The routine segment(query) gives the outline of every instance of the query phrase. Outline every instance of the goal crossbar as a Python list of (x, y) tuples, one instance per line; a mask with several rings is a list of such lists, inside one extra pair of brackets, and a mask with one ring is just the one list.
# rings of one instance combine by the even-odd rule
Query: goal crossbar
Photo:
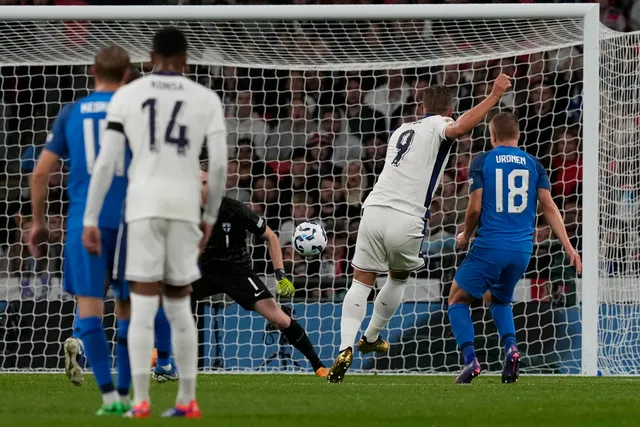
[[(427, 5), (291, 5), (210, 6), (63, 6), (5, 6), (0, 9), (0, 19), (13, 21), (66, 20), (98, 20), (102, 21), (121, 20), (200, 21), (204, 20), (225, 21), (252, 20), (258, 21), (279, 20), (283, 21), (298, 20), (376, 20), (384, 19), (393, 20), (428, 19), (498, 19), (503, 18), (534, 19), (585, 18), (590, 11), (599, 9), (596, 4), (485, 4), (479, 5), (457, 4)], [(599, 22), (593, 29), (599, 29)]]

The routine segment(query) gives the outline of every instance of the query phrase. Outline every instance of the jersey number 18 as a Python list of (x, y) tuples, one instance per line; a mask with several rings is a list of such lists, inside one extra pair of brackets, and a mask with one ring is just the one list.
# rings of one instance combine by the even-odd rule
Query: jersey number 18
[[(507, 200), (507, 213), (521, 213), (527, 208), (528, 200), (529, 178), (529, 171), (526, 169), (513, 169), (507, 176), (507, 185), (508, 189)], [(500, 213), (504, 211), (503, 190), (504, 183), (503, 176), (503, 169), (495, 169), (496, 197), (496, 212)], [(516, 204), (516, 196), (521, 196), (521, 201), (517, 206)], [(519, 176), (521, 179), (521, 186), (517, 185), (516, 180)]]

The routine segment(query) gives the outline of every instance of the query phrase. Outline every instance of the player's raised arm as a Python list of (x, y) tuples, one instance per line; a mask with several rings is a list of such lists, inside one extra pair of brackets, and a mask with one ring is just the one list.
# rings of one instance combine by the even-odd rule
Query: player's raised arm
[(539, 188), (537, 192), (542, 212), (553, 232), (558, 238), (562, 244), (570, 260), (570, 265), (575, 267), (578, 274), (581, 274), (582, 270), (582, 265), (581, 258), (576, 249), (572, 246), (567, 233), (563, 219), (550, 193), (549, 189)]
[(511, 86), (511, 82), (510, 77), (505, 74), (501, 74), (494, 82), (490, 95), (476, 106), (462, 115), (454, 122), (445, 128), (445, 136), (449, 139), (455, 139), (469, 132), (483, 120), (488, 113), (500, 100), (503, 95)]

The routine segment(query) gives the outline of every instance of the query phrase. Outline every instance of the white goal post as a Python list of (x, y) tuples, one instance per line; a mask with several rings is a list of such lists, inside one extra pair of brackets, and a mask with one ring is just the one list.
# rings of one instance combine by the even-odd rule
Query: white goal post
[[(261, 70), (289, 70), (305, 72), (344, 72), (346, 79), (365, 70), (378, 71), (387, 78), (391, 70), (497, 60), (581, 45), (582, 83), (580, 122), (582, 139), (582, 252), (584, 267), (579, 294), (581, 326), (581, 374), (594, 376), (602, 368), (599, 362), (599, 298), (602, 258), (600, 253), (601, 187), (599, 158), (601, 114), (601, 30), (598, 4), (494, 4), (426, 5), (239, 6), (5, 6), (0, 8), (0, 67), (39, 66), (88, 66), (99, 48), (116, 42), (128, 50), (134, 62), (147, 62), (151, 36), (156, 29), (165, 24), (185, 25), (192, 50), (188, 63), (206, 67), (242, 67)], [(384, 49), (375, 50), (366, 42), (351, 41), (352, 34), (365, 32), (364, 21), (391, 21), (424, 22), (418, 45), (409, 36)], [(291, 40), (303, 39), (308, 28), (328, 39), (338, 32), (349, 42), (318, 45), (314, 39), (295, 47), (281, 41), (279, 31), (291, 31)], [(446, 22), (459, 30), (446, 32), (447, 38), (430, 38), (426, 28), (435, 21)], [(340, 326), (337, 308), (330, 311), (333, 321), (328, 323), (320, 319), (314, 325), (335, 329)], [(47, 370), (43, 366), (23, 368), (12, 362), (3, 365), (0, 358), (0, 370)], [(82, 43), (74, 43), (73, 35), (60, 42), (60, 35), (65, 31), (87, 34)], [(62, 21), (89, 22), (80, 29), (59, 27)], [(0, 355), (17, 349), (12, 340), (5, 339)], [(8, 299), (10, 285), (0, 285), (0, 302)], [(321, 353), (322, 361), (332, 358), (332, 347)], [(307, 326), (311, 338), (326, 332), (313, 330)], [(383, 38), (393, 30), (381, 25)], [(3, 327), (2, 318), (7, 316), (0, 311), (0, 331)], [(195, 77), (212, 78), (197, 71)], [(479, 22), (484, 25), (478, 28), (470, 22)], [(13, 174), (28, 175), (21, 170)], [(611, 373), (624, 373), (613, 368)], [(239, 338), (235, 345), (243, 345)]]

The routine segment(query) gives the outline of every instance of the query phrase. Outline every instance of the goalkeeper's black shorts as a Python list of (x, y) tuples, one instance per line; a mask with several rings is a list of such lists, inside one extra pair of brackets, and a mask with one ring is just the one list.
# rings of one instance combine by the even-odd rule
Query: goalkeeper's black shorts
[(256, 302), (264, 299), (273, 298), (273, 296), (261, 279), (252, 271), (245, 272), (241, 273), (229, 272), (222, 274), (208, 274), (203, 271), (200, 279), (193, 284), (192, 301), (198, 301), (217, 294), (225, 294), (229, 296), (246, 310), (253, 310)]

